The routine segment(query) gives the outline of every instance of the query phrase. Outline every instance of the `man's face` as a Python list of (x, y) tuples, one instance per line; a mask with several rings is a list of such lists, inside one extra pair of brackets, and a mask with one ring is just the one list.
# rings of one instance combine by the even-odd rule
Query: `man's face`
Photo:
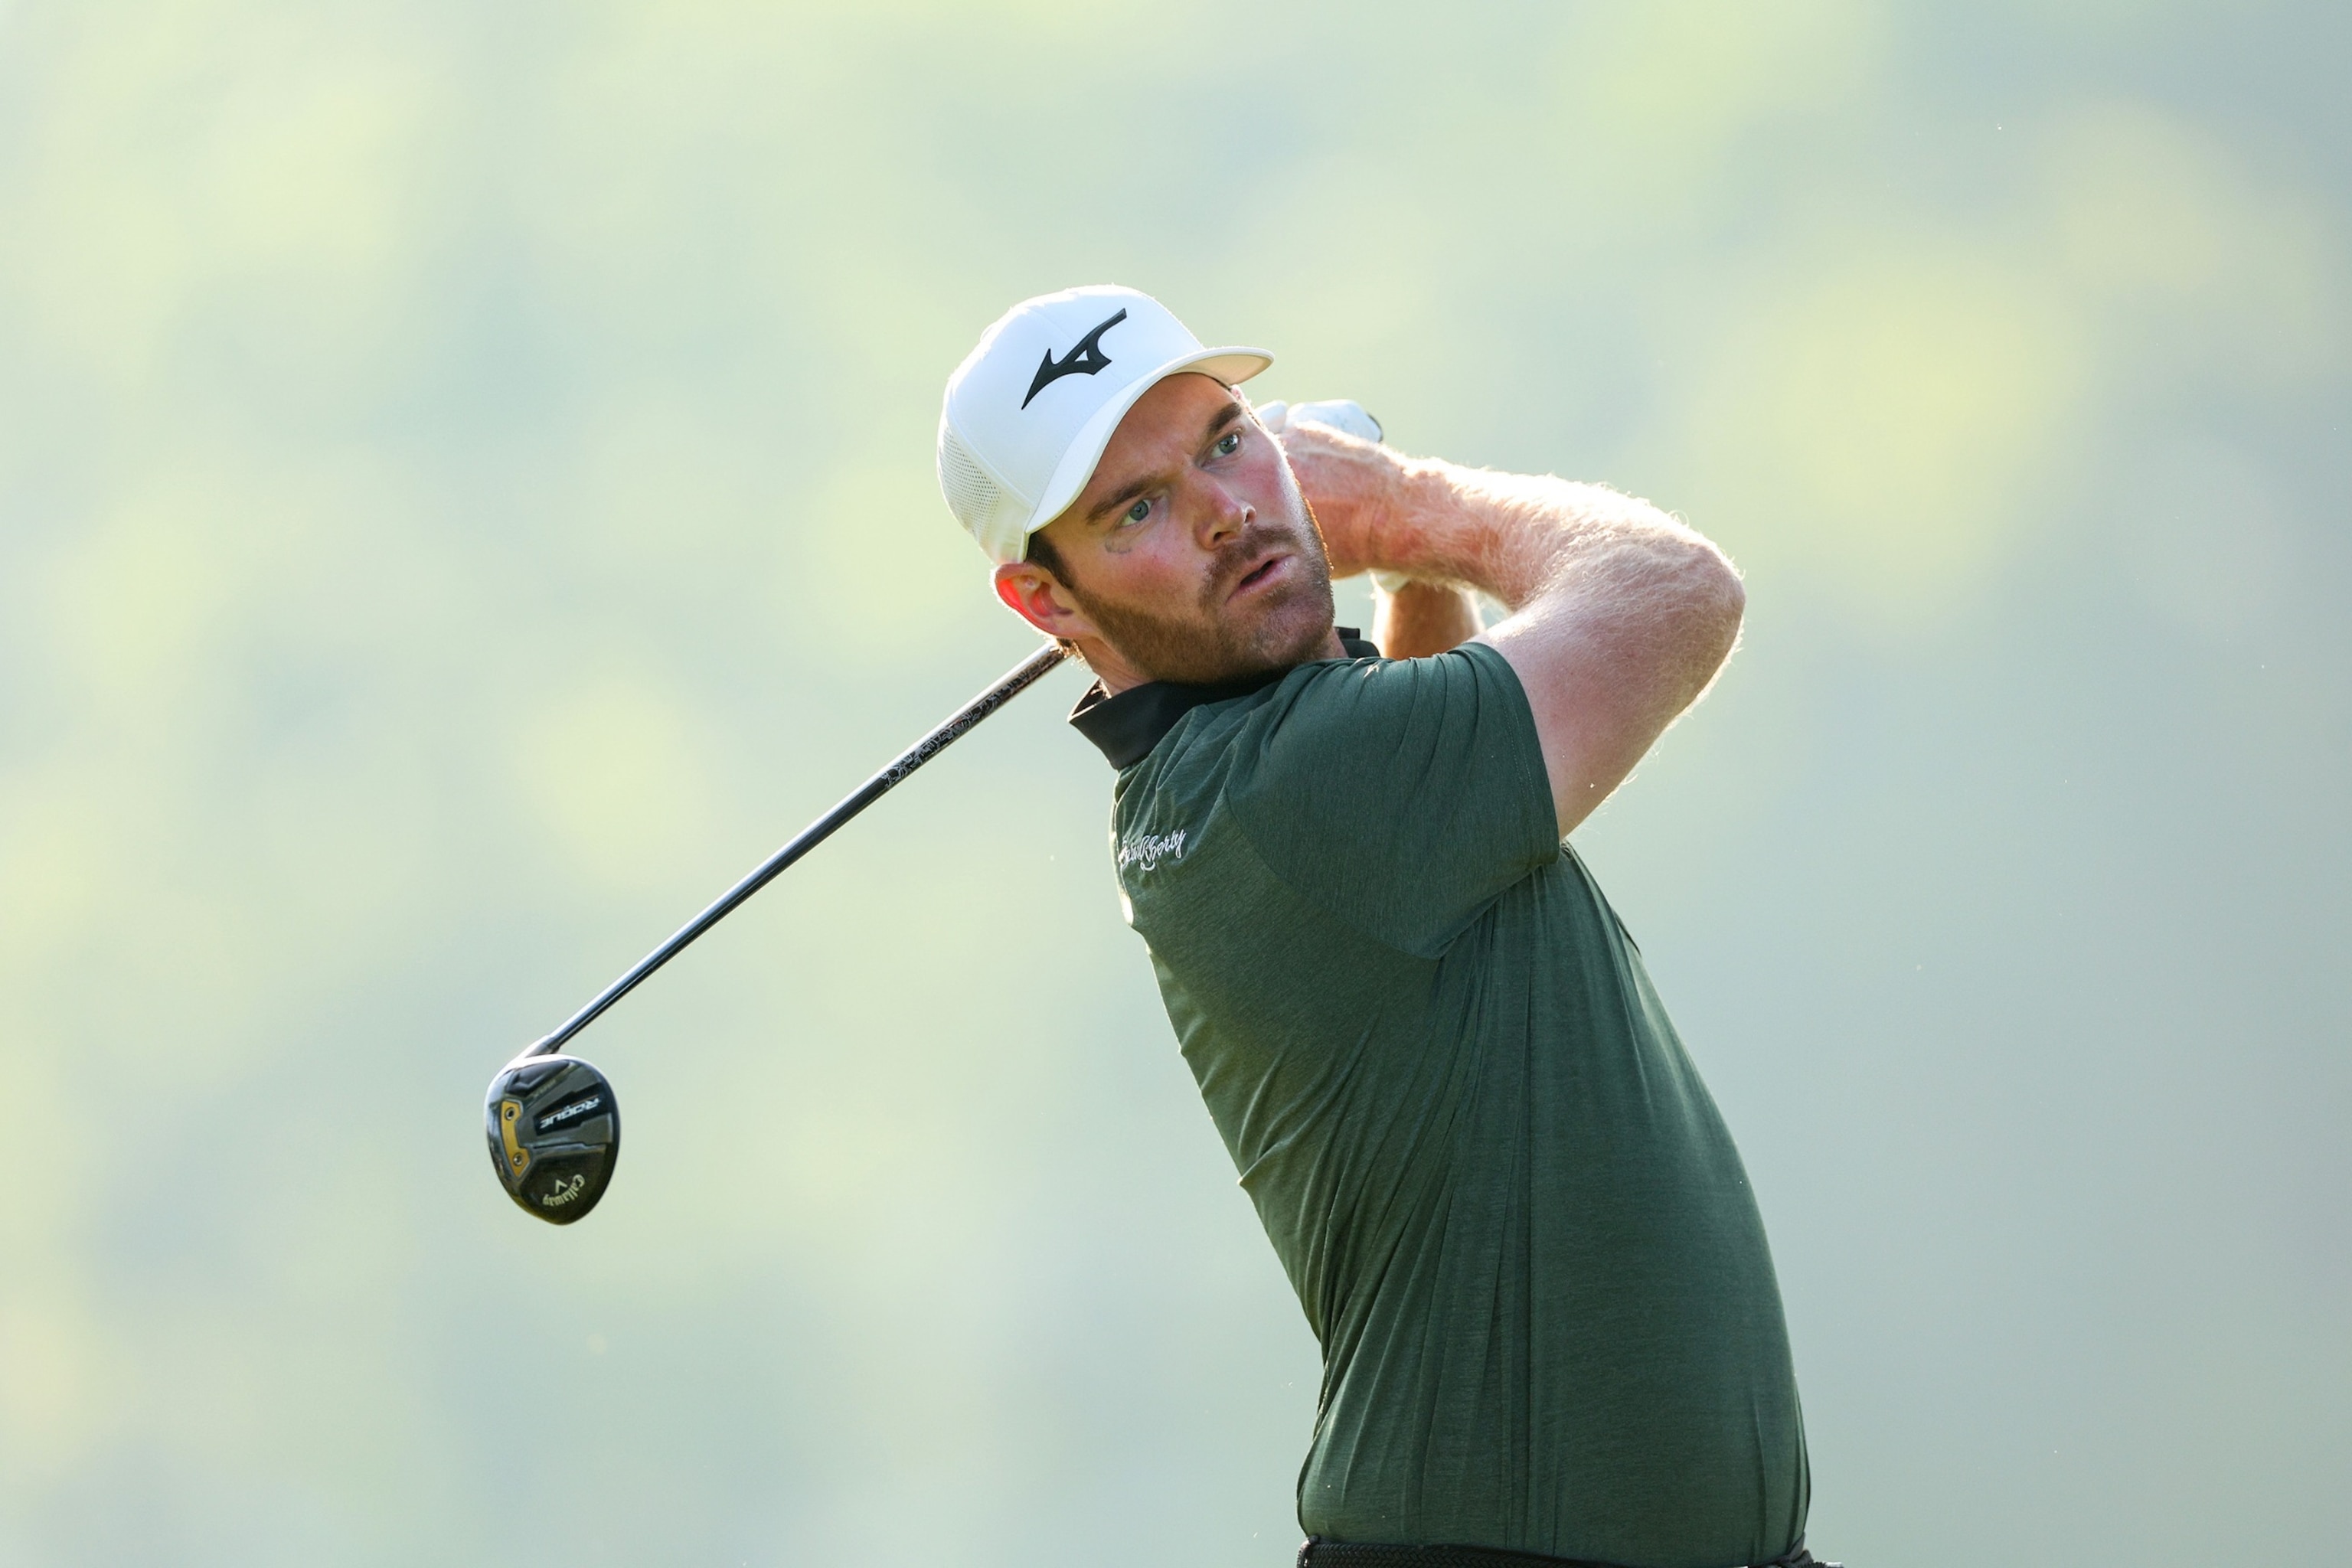
[(1284, 455), (1236, 394), (1207, 375), (1179, 373), (1154, 385), (1124, 416), (1081, 496), (1041, 532), (1062, 570), (1052, 576), (1029, 563), (998, 569), (998, 592), (1039, 629), (1076, 641), (1106, 679), (1114, 672), (1091, 643), (1100, 643), (1138, 679), (1207, 684), (1287, 668), (1329, 652), (1334, 612), (1327, 552)]

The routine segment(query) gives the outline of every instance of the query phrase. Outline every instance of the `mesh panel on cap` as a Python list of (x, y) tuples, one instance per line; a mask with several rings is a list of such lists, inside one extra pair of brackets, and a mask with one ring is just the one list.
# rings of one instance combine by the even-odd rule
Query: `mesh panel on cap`
[(935, 462), (940, 488), (954, 515), (993, 560), (1018, 561), (1023, 552), (1032, 504), (1017, 491), (996, 479), (943, 412)]
[(952, 511), (966, 529), (979, 532), (992, 518), (1005, 492), (983, 469), (973, 454), (950, 426), (942, 423), (937, 459), (939, 482)]

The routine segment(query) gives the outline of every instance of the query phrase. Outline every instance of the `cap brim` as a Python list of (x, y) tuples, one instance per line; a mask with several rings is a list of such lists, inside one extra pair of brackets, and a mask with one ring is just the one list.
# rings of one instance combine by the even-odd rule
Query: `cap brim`
[(1208, 374), (1228, 386), (1248, 380), (1272, 365), (1272, 356), (1262, 350), (1244, 347), (1204, 349), (1172, 360), (1134, 382), (1091, 416), (1069, 444), (1024, 531), (1024, 538), (1049, 523), (1075, 500), (1091, 479), (1103, 450), (1126, 414), (1143, 395), (1170, 375), (1187, 371)]

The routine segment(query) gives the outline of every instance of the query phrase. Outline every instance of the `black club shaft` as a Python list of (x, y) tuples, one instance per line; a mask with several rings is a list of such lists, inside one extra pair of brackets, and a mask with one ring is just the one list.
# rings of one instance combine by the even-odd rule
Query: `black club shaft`
[(1067, 655), (1057, 643), (1038, 649), (771, 856), (709, 907), (613, 983), (555, 1031), (531, 1045), (515, 1061), (555, 1053), (601, 1015), (806, 853), (1012, 699), (1057, 667)]

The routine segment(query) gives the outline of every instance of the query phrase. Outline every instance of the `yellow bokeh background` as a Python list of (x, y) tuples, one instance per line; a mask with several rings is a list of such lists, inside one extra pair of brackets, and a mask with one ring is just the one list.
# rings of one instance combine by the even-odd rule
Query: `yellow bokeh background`
[(2345, 630), (2352, 154), (2336, 83), (2347, 24), (2318, 4), (1515, 4), (1296, 8), (1018, 4), (14, 4), (0, 32), (0, 1563), (1286, 1563), (1297, 1545), (1289, 1491), (1315, 1412), (1316, 1353), (1177, 1057), (1104, 861), (1108, 774), (1059, 720), (1077, 684), (1057, 675), (815, 855), (584, 1037), (627, 1106), (629, 1152), (605, 1206), (575, 1232), (530, 1226), (484, 1168), (476, 1098), (494, 1068), (1029, 647), (936, 496), (929, 458), (941, 382), (989, 320), (1025, 293), (1108, 279), (1155, 291), (1206, 337), (1270, 345), (1265, 396), (1360, 398), (1408, 450), (1617, 483), (1721, 539), (1749, 577), (1748, 644), (1721, 687), (1579, 839), (1643, 943), (1749, 1161), (1775, 1243), (1806, 1395), (1822, 1552), (1877, 1563), (2316, 1562), (2352, 1532), (2338, 1471), (2352, 1434), (2344, 886), (2352, 668)]

